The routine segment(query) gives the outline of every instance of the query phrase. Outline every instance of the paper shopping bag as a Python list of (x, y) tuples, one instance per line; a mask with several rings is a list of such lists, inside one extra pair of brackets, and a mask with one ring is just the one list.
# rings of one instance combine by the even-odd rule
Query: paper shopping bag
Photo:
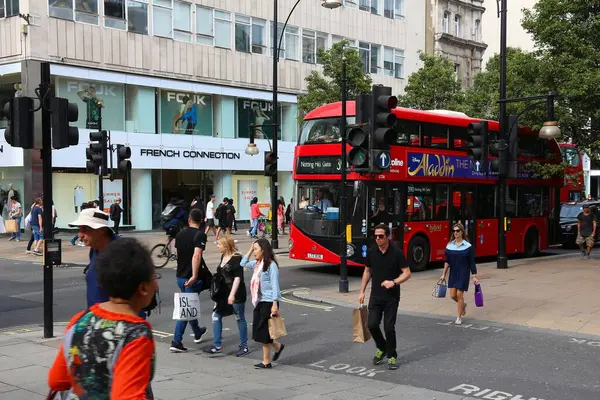
[(275, 340), (282, 337), (287, 335), (287, 333), (284, 322), (284, 318), (277, 316), (279, 317), (271, 317), (268, 322), (269, 322), (269, 332), (271, 339)]
[(196, 293), (174, 293), (174, 306), (173, 315), (172, 319), (180, 321), (188, 321), (200, 319), (200, 304), (199, 295)]
[(4, 221), (5, 225), (5, 229), (6, 233), (15, 233), (17, 232), (19, 228), (17, 222), (17, 220), (13, 219), (9, 219)]
[(363, 304), (357, 309), (353, 310), (353, 341), (359, 343), (364, 343), (368, 341), (371, 337), (370, 330), (369, 332), (367, 323), (368, 319), (368, 309)]

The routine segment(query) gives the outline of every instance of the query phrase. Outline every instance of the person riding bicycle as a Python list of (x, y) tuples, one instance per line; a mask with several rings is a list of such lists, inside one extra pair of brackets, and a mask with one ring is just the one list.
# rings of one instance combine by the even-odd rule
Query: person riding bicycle
[[(163, 228), (170, 239), (173, 239), (171, 245), (174, 251), (175, 242), (174, 240), (177, 234), (183, 229), (187, 227), (187, 223), (189, 211), (185, 201), (176, 197), (172, 197), (162, 213), (161, 218), (163, 222)], [(172, 259), (176, 259), (176, 253), (173, 251)]]

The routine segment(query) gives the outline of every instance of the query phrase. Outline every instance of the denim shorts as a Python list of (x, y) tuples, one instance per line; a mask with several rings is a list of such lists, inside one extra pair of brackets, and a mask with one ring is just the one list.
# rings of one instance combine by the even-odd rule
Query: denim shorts
[(34, 241), (36, 241), (44, 239), (44, 234), (40, 232), (40, 227), (38, 226), (32, 226), (32, 229)]

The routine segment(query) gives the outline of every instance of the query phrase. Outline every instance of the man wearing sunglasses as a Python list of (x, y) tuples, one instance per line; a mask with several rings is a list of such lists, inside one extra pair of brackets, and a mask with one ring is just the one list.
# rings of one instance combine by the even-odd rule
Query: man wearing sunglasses
[[(365, 292), (368, 282), (372, 279), (371, 291), (368, 308), (368, 327), (377, 347), (373, 361), (374, 365), (380, 365), (387, 355), (389, 369), (394, 370), (398, 369), (397, 359), (395, 326), (400, 298), (400, 285), (408, 280), (412, 275), (402, 251), (389, 243), (390, 229), (386, 224), (379, 224), (374, 229), (374, 234), (376, 245), (368, 250), (366, 264), (363, 275), (359, 298), (359, 304), (364, 304)], [(385, 338), (381, 331), (380, 325), (383, 318)]]

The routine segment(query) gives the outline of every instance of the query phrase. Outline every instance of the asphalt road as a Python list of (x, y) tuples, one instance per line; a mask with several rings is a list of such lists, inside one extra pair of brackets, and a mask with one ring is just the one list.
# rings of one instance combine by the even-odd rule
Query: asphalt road
[[(352, 309), (311, 303), (294, 298), (288, 293), (281, 308), (289, 335), (282, 340), (288, 345), (279, 362), (304, 368), (415, 386), (444, 392), (494, 400), (515, 399), (533, 400), (600, 399), (600, 384), (597, 379), (598, 357), (600, 353), (600, 338), (551, 331), (523, 329), (505, 325), (470, 324), (467, 316), (464, 326), (456, 326), (438, 317), (398, 316), (397, 331), (400, 370), (390, 372), (383, 366), (370, 365), (374, 349), (373, 341), (364, 344), (352, 343)], [(40, 265), (0, 261), (0, 328), (40, 323), (43, 319), (42, 271)], [(70, 316), (85, 307), (85, 283), (81, 268), (54, 269), (55, 283), (55, 321), (67, 322)], [(173, 294), (176, 288), (173, 270), (163, 270), (161, 283), (162, 311), (150, 317), (158, 341), (169, 343), (175, 323), (171, 320)], [(337, 282), (334, 268), (290, 268), (282, 269), (282, 290), (298, 287), (315, 288)], [(224, 323), (225, 356), (231, 356), (237, 348), (237, 330), (234, 318), (225, 318)], [(204, 343), (195, 346), (188, 335), (183, 342), (200, 357), (208, 357), (198, 350), (210, 345), (211, 333), (210, 327)], [(209, 325), (211, 304), (203, 293), (202, 322)], [(247, 357), (259, 358), (259, 347), (252, 344), (253, 353)], [(247, 320), (251, 322), (251, 304), (247, 302)]]

